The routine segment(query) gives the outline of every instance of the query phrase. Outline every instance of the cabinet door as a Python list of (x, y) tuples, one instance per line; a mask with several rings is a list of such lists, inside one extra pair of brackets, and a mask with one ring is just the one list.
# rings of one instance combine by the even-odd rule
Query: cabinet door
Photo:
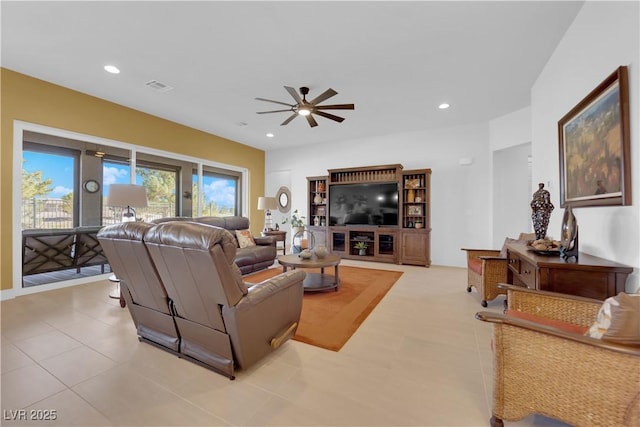
[(401, 259), (401, 263), (405, 264), (420, 265), (428, 266), (430, 264), (428, 246), (428, 236), (426, 233), (414, 232), (402, 232)]
[(331, 245), (331, 252), (339, 254), (343, 254), (347, 253), (347, 233), (344, 231), (333, 231), (333, 229), (330, 233), (331, 239), (330, 241)]

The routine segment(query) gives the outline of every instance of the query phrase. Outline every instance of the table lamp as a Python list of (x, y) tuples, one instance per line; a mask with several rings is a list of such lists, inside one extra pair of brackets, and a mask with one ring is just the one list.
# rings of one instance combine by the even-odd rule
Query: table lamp
[(128, 222), (136, 220), (134, 207), (147, 207), (148, 203), (147, 204), (146, 188), (140, 185), (126, 184), (111, 184), (109, 187), (109, 191), (107, 199), (107, 205), (115, 207), (126, 207), (126, 210), (122, 214), (122, 222)]
[(265, 212), (264, 231), (268, 231), (273, 229), (272, 221), (271, 216), (271, 210), (277, 208), (277, 201), (275, 197), (259, 197), (258, 202), (258, 210), (264, 210)]
[[(122, 222), (130, 222), (136, 220), (135, 211), (133, 207), (147, 207), (146, 187), (140, 185), (126, 184), (110, 184), (107, 199), (107, 206), (120, 207), (127, 207), (122, 213)], [(115, 299), (121, 299), (119, 284), (119, 280), (114, 273), (108, 279), (116, 284), (116, 288), (109, 296)]]

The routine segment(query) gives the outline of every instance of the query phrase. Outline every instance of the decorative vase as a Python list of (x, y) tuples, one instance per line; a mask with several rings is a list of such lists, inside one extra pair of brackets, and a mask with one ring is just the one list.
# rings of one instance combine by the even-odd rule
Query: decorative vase
[(363, 249), (359, 249), (359, 255), (364, 256), (368, 253), (366, 253), (366, 248), (361, 248)]
[(327, 255), (328, 251), (324, 244), (319, 244), (314, 248), (314, 252), (318, 259), (319, 258), (323, 258)]
[(313, 200), (315, 204), (322, 204), (323, 199), (320, 193), (316, 193), (316, 194)]
[(314, 219), (314, 226), (319, 226), (320, 224), (320, 220), (318, 216), (315, 216)]
[(576, 218), (573, 213), (571, 205), (567, 205), (563, 217), (561, 229), (560, 249), (562, 257), (566, 258), (574, 256), (578, 258), (578, 227)]
[(407, 192), (407, 202), (409, 203), (413, 203), (415, 199), (415, 193), (413, 189), (409, 189)]
[(544, 239), (547, 233), (547, 230), (551, 213), (553, 211), (554, 207), (550, 199), (550, 193), (546, 190), (544, 190), (544, 184), (539, 182), (539, 189), (533, 194), (533, 198), (531, 204), (532, 213), (531, 215), (537, 241), (539, 239)]

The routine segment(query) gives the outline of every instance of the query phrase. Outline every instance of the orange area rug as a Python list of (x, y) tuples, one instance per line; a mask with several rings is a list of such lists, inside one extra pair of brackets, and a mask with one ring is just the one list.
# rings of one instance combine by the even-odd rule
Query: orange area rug
[[(301, 318), (296, 334), (293, 339), (333, 351), (339, 351), (372, 311), (402, 274), (402, 272), (343, 266), (339, 266), (340, 283), (338, 291), (328, 291), (311, 293), (306, 292), (304, 296)], [(243, 277), (244, 282), (255, 283), (265, 280), (282, 272), (282, 268), (272, 268)], [(333, 268), (325, 268), (325, 273), (333, 274)], [(320, 272), (314, 269), (305, 269), (303, 271)]]

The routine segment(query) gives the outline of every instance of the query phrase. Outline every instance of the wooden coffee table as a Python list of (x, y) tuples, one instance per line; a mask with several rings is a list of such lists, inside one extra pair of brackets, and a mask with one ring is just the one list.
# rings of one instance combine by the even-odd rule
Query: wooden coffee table
[[(315, 255), (308, 259), (301, 258), (297, 255), (283, 255), (278, 257), (279, 264), (283, 266), (283, 272), (286, 272), (289, 267), (293, 269), (302, 268), (320, 268), (320, 273), (311, 272), (307, 272), (303, 284), (304, 290), (309, 292), (331, 290), (337, 291), (339, 284), (339, 266), (341, 259), (335, 255), (329, 254), (322, 258), (317, 258)], [(324, 268), (334, 266), (334, 275), (325, 274)]]

